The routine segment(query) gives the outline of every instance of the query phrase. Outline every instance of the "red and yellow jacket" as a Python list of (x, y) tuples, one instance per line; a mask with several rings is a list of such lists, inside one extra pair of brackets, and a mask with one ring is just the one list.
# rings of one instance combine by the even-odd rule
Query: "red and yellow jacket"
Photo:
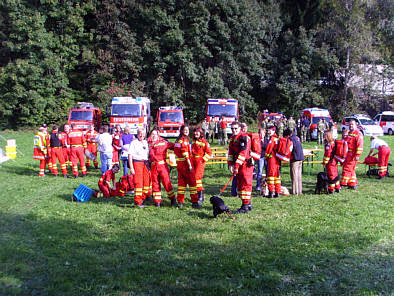
[(239, 170), (239, 167), (245, 164), (245, 161), (250, 158), (251, 145), (251, 141), (248, 135), (244, 133), (241, 132), (237, 135), (233, 135), (230, 140), (229, 147), (228, 155), (228, 159), (227, 161), (229, 166), (234, 166), (234, 170)]
[(47, 158), (48, 154), (47, 146), (48, 144), (47, 138), (45, 133), (44, 133), (40, 131), (35, 135), (34, 140), (33, 159), (43, 160), (43, 159)]
[(333, 155), (335, 147), (335, 143), (333, 140), (325, 145), (325, 150), (323, 158), (323, 166), (326, 166), (330, 160), (331, 159), (333, 158)]
[(277, 147), (279, 143), (279, 139), (277, 135), (275, 134), (273, 134), (270, 139), (266, 149), (265, 157), (267, 160), (273, 157), (274, 156), (277, 149)]
[(155, 142), (149, 142), (149, 158), (151, 162), (152, 165), (161, 164), (165, 164), (165, 163), (167, 156), (167, 150), (169, 149), (173, 150), (175, 145), (176, 144), (167, 141), (161, 138)]
[(182, 137), (178, 139), (175, 143), (174, 148), (174, 152), (177, 158), (177, 161), (185, 161), (191, 158), (191, 151), (190, 147), (189, 140), (187, 137), (183, 136)]
[(97, 146), (96, 140), (95, 140), (98, 134), (98, 132), (94, 130), (93, 131), (89, 130), (86, 134), (85, 137), (87, 144), (96, 144)]
[(362, 133), (358, 130), (353, 130), (355, 131), (350, 132), (346, 140), (348, 144), (348, 155), (353, 158), (358, 157), (360, 157), (363, 151), (363, 137)]
[(203, 138), (201, 138), (199, 139), (194, 141), (191, 148), (192, 158), (195, 159), (201, 159), (206, 162), (212, 157), (212, 152), (210, 148), (210, 146), (207, 140)]
[(72, 130), (68, 135), (68, 142), (71, 147), (82, 147), (86, 148), (87, 146), (85, 138), (82, 131), (78, 130)]

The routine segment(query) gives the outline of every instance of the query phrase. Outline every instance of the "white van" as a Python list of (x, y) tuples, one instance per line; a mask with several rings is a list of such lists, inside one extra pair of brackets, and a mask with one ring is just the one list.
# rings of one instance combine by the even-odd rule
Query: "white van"
[(381, 126), (384, 132), (390, 135), (393, 135), (394, 133), (394, 112), (392, 111), (385, 111), (379, 114), (374, 117), (374, 121)]

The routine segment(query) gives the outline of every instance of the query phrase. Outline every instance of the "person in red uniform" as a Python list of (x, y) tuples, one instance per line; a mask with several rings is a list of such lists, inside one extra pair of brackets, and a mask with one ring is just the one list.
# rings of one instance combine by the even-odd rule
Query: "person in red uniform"
[(280, 163), (279, 159), (275, 156), (275, 152), (279, 143), (279, 139), (276, 133), (276, 127), (272, 125), (268, 127), (267, 133), (269, 137), (269, 141), (266, 150), (265, 159), (266, 157), (268, 168), (267, 182), (269, 193), (268, 198), (277, 197), (281, 196), (280, 195), (281, 183), (279, 173)]
[[(115, 185), (115, 177), (116, 173), (118, 173), (120, 168), (118, 164), (114, 164), (111, 169), (105, 172), (101, 177), (98, 182), (98, 186), (103, 195), (103, 197), (108, 198), (111, 196), (115, 196), (117, 195), (117, 191)], [(96, 198), (98, 196), (97, 192), (96, 194)]]
[(200, 204), (204, 202), (204, 188), (202, 183), (202, 179), (204, 175), (205, 167), (206, 163), (212, 156), (212, 152), (210, 146), (208, 142), (204, 137), (203, 131), (200, 127), (196, 127), (193, 132), (193, 142), (191, 148), (191, 155), (192, 165), (195, 171), (196, 185), (197, 189), (198, 201)]
[(78, 169), (78, 159), (80, 164), (81, 169), (82, 177), (86, 176), (87, 172), (85, 164), (85, 158), (84, 151), (87, 147), (86, 143), (85, 138), (82, 131), (77, 129), (76, 128), (74, 124), (72, 124), (70, 133), (68, 135), (68, 143), (70, 144), (71, 152), (72, 169), (74, 177), (77, 178), (79, 174)]
[(154, 129), (151, 133), (148, 141), (149, 145), (149, 156), (151, 167), (152, 190), (153, 194), (153, 199), (156, 207), (160, 207), (162, 198), (161, 197), (161, 182), (167, 193), (168, 198), (171, 200), (171, 206), (177, 206), (175, 194), (170, 178), (170, 171), (166, 160), (168, 148), (169, 149), (173, 150), (175, 144), (167, 141), (160, 137), (158, 129)]
[(67, 178), (67, 168), (65, 163), (62, 149), (61, 134), (59, 133), (58, 126), (54, 124), (50, 138), (51, 155), (52, 163), (52, 172), (56, 178), (57, 176), (58, 178), (57, 160), (59, 160), (61, 170), (64, 178)]
[(120, 153), (122, 149), (120, 142), (122, 135), (121, 126), (118, 124), (116, 124), (114, 131), (112, 132), (113, 142), (112, 140), (113, 152), (112, 163), (115, 164), (119, 164), (120, 157)]
[(47, 129), (47, 124), (43, 124), (42, 126), (43, 130), (42, 130), (45, 135), (47, 148), (47, 152), (46, 164), (48, 167), (49, 172), (52, 172), (52, 166), (51, 153), (50, 140), (50, 136)]
[(355, 120), (351, 120), (349, 123), (349, 134), (346, 139), (348, 146), (348, 152), (344, 164), (343, 163), (342, 177), (340, 182), (341, 186), (348, 186), (348, 188), (355, 190), (357, 186), (357, 179), (355, 169), (358, 161), (363, 151), (363, 136), (361, 132), (357, 128), (357, 124)]
[(40, 161), (39, 172), (39, 177), (44, 177), (45, 175), (45, 169), (47, 158), (48, 158), (47, 141), (46, 135), (44, 131), (45, 128), (42, 125), (39, 129), (38, 133), (36, 134), (34, 138), (33, 159), (36, 159)]
[(70, 126), (66, 124), (65, 126), (64, 124), (64, 131), (60, 133), (59, 137), (62, 143), (63, 151), (63, 156), (67, 167), (72, 167), (71, 158), (71, 151), (70, 146), (68, 142), (68, 135), (70, 131)]
[(134, 193), (134, 180), (133, 175), (125, 175), (121, 177), (119, 182), (116, 183), (116, 195), (119, 196), (124, 197), (127, 192), (130, 191), (133, 193)]
[(139, 128), (137, 131), (137, 138), (133, 140), (130, 144), (129, 151), (129, 163), (130, 171), (134, 178), (135, 190), (135, 197), (134, 201), (135, 205), (141, 208), (144, 208), (143, 201), (151, 195), (151, 188), (150, 184), (151, 180), (150, 173), (148, 166), (149, 148), (147, 140), (145, 140), (145, 129)]
[(333, 194), (335, 190), (338, 194), (340, 191), (340, 185), (337, 164), (339, 163), (335, 157), (335, 142), (333, 138), (333, 135), (331, 131), (325, 131), (324, 135), (325, 149), (323, 160), (323, 167), (326, 168), (328, 180), (328, 193)]
[[(91, 123), (89, 131), (87, 132), (85, 136), (87, 144), (87, 149), (90, 153), (96, 157), (93, 161), (94, 167), (97, 168), (98, 168), (97, 154), (97, 143), (96, 138), (98, 134), (98, 132), (94, 129), (94, 125), (92, 124)], [(86, 166), (89, 167), (90, 167), (90, 160), (88, 157), (86, 161)]]
[[(371, 147), (368, 156), (374, 156), (378, 153), (378, 170), (379, 176), (376, 178), (381, 179), (382, 179), (386, 176), (388, 169), (388, 163), (391, 152), (391, 150), (387, 143), (383, 140), (376, 137), (378, 136), (372, 136), (370, 137), (371, 143)], [(373, 154), (372, 154), (375, 148), (379, 151)]]
[(185, 194), (187, 186), (189, 186), (190, 194), (191, 199), (193, 208), (200, 209), (202, 206), (198, 203), (198, 199), (195, 174), (192, 164), (191, 159), (191, 150), (189, 140), (189, 126), (185, 124), (181, 126), (180, 133), (179, 137), (176, 140), (174, 148), (174, 152), (177, 159), (178, 184), (177, 195), (177, 200), (181, 209), (184, 205)]
[(250, 161), (251, 141), (248, 135), (241, 131), (240, 123), (235, 121), (231, 125), (232, 135), (229, 143), (228, 158), (228, 166), (230, 171), (237, 179), (237, 190), (242, 203), (241, 207), (237, 210), (233, 212), (234, 214), (245, 213), (252, 210), (251, 201), (251, 196), (253, 184), (253, 173), (254, 167), (252, 162)]

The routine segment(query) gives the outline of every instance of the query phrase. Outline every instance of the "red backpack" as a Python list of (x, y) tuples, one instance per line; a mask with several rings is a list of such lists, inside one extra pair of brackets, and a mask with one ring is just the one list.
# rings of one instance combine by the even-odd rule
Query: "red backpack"
[(258, 133), (248, 133), (248, 135), (251, 140), (251, 147), (250, 156), (255, 160), (259, 160), (261, 156), (261, 152), (262, 150), (261, 145), (261, 141), (260, 137)]
[(335, 145), (334, 158), (342, 164), (343, 164), (347, 155), (348, 151), (348, 145), (346, 141), (344, 140), (335, 140)]
[(291, 140), (288, 138), (279, 138), (279, 141), (275, 155), (281, 160), (285, 162), (289, 162), (290, 160), (291, 153), (293, 148), (293, 144)]

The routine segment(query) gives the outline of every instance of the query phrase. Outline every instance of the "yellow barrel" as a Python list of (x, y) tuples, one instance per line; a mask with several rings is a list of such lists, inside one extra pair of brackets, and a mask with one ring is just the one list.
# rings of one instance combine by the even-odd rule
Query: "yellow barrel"
[(16, 151), (16, 141), (14, 140), (7, 140), (7, 145), (5, 147), (6, 156), (10, 157), (11, 159), (15, 159), (16, 157), (17, 152)]

